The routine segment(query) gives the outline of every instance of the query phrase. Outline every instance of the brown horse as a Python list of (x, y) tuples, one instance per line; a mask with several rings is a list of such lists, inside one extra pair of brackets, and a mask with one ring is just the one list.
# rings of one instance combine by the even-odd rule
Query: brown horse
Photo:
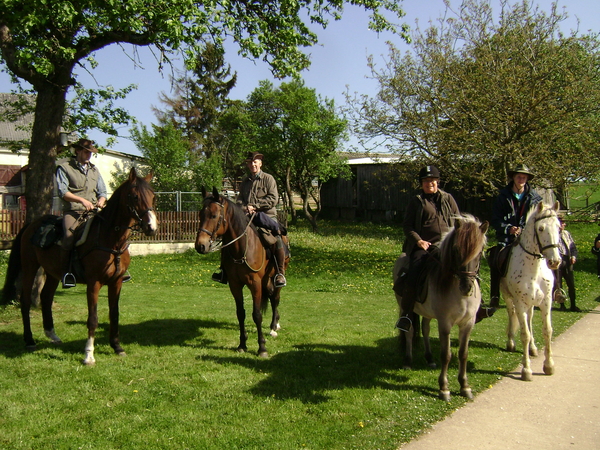
[[(214, 188), (212, 194), (208, 195), (203, 191), (205, 198), (203, 208), (200, 214), (201, 225), (196, 238), (195, 246), (197, 253), (204, 254), (220, 249), (218, 245), (214, 245), (217, 238), (222, 236), (221, 262), (228, 279), (230, 290), (235, 300), (240, 332), (240, 343), (237, 349), (241, 353), (247, 350), (246, 342), (248, 337), (245, 327), (245, 311), (243, 301), (243, 289), (245, 285), (250, 289), (253, 301), (253, 311), (252, 316), (257, 328), (259, 350), (258, 354), (262, 357), (268, 356), (265, 344), (265, 338), (262, 331), (262, 318), (270, 299), (272, 310), (272, 320), (270, 326), (270, 334), (275, 337), (280, 327), (278, 310), (281, 288), (274, 288), (273, 278), (275, 271), (274, 257), (264, 247), (255, 228), (248, 217), (240, 207), (219, 194)], [(289, 258), (286, 258), (285, 267), (289, 262)]]
[[(133, 228), (139, 228), (147, 235), (154, 235), (157, 229), (157, 219), (153, 210), (154, 200), (154, 193), (149, 184), (152, 175), (142, 178), (137, 176), (136, 171), (132, 168), (128, 178), (113, 194), (103, 209), (94, 216), (85, 241), (75, 249), (83, 270), (76, 274), (78, 282), (87, 284), (88, 321), (87, 319), (88, 335), (83, 363), (87, 365), (94, 365), (94, 347), (95, 331), (98, 326), (97, 307), (99, 290), (104, 285), (108, 285), (108, 292), (110, 327), (109, 337), (111, 346), (118, 355), (126, 355), (120, 344), (118, 327), (119, 315), (118, 305), (123, 279), (130, 263), (130, 257), (128, 249), (128, 238)], [(37, 271), (41, 266), (47, 275), (40, 295), (44, 330), (46, 335), (53, 343), (58, 344), (62, 342), (55, 332), (52, 314), (52, 307), (54, 294), (69, 265), (69, 261), (63, 256), (60, 244), (55, 243), (47, 248), (41, 248), (32, 244), (32, 237), (49, 216), (45, 216), (23, 227), (15, 239), (8, 264), (4, 292), (4, 298), (16, 298), (16, 281), (22, 273), (22, 288), (20, 299), (25, 341), (27, 349), (34, 351), (36, 346), (31, 329), (30, 319), (31, 293)]]
[[(473, 397), (467, 378), (467, 363), (470, 335), (475, 322), (476, 314), (481, 302), (481, 293), (479, 283), (477, 278), (481, 256), (487, 240), (485, 234), (489, 226), (488, 222), (481, 223), (471, 215), (464, 214), (455, 220), (455, 228), (443, 236), (440, 244), (439, 255), (430, 257), (427, 263), (427, 274), (424, 284), (426, 290), (424, 301), (415, 303), (414, 312), (422, 317), (422, 329), (427, 362), (434, 368), (429, 339), (430, 323), (431, 319), (436, 319), (438, 323), (442, 368), (439, 377), (439, 398), (448, 401), (450, 397), (447, 372), (451, 358), (450, 333), (455, 324), (459, 329), (459, 368), (458, 379), (461, 387), (460, 394), (470, 399)], [(412, 361), (412, 350), (414, 327), (406, 335), (405, 361), (404, 368), (410, 368)], [(404, 254), (398, 258), (394, 267), (393, 276), (395, 282), (401, 269), (407, 262), (408, 257)], [(401, 297), (396, 293), (397, 304), (401, 307)]]

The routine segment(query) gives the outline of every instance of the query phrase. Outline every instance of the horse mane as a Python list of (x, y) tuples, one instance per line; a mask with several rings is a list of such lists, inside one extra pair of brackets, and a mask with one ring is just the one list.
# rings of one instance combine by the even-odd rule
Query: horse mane
[(447, 290), (451, 285), (450, 281), (458, 269), (465, 266), (479, 256), (487, 241), (487, 236), (479, 231), (481, 222), (471, 214), (464, 213), (454, 217), (456, 226), (442, 235), (442, 239), (440, 245), (440, 283), (442, 290)]
[(241, 232), (247, 227), (249, 219), (243, 210), (238, 204), (223, 196), (219, 196), (219, 198), (215, 199), (213, 197), (213, 201), (217, 201), (227, 206), (227, 211), (229, 211), (229, 217), (230, 225), (235, 231)]
[(145, 196), (148, 191), (152, 192), (152, 189), (149, 183), (143, 178), (136, 176), (136, 178), (133, 182), (129, 179), (126, 180), (117, 188), (106, 202), (104, 207), (98, 214), (107, 224), (111, 226), (116, 222), (118, 215), (118, 211), (120, 207), (120, 200), (123, 192), (129, 189), (133, 186), (137, 186), (141, 196)]

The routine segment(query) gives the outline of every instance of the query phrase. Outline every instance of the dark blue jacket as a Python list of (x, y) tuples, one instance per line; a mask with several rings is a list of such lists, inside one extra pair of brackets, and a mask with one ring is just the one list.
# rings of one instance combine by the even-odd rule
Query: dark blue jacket
[(513, 184), (512, 180), (508, 185), (501, 189), (492, 210), (492, 219), (491, 223), (496, 231), (497, 240), (499, 244), (508, 245), (514, 240), (515, 236), (510, 234), (508, 230), (513, 226), (524, 228), (528, 212), (535, 206), (542, 201), (542, 197), (526, 183), (524, 194), (519, 202), (512, 191)]

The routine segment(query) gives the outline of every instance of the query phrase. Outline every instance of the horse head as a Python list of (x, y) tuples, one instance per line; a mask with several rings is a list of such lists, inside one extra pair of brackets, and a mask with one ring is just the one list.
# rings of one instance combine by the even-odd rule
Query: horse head
[[(455, 219), (454, 229), (444, 237), (440, 247), (442, 272), (442, 278), (446, 279), (452, 276), (457, 276), (461, 282), (459, 284), (461, 292), (466, 295), (471, 288), (471, 281), (478, 275), (481, 256), (485, 247), (487, 241), (486, 234), (489, 226), (489, 222), (480, 223), (474, 216), (467, 214), (463, 214)], [(449, 287), (449, 282), (445, 284)]]
[(219, 248), (212, 248), (216, 238), (224, 234), (227, 228), (227, 222), (225, 218), (225, 212), (228, 202), (225, 198), (221, 196), (215, 187), (211, 193), (207, 193), (203, 186), (202, 193), (204, 200), (203, 207), (200, 213), (200, 227), (196, 237), (195, 246), (196, 251), (201, 254), (206, 254)]
[[(531, 226), (534, 230), (532, 233), (539, 251), (539, 255), (546, 259), (547, 265), (550, 269), (554, 270), (558, 268), (561, 262), (561, 257), (559, 251), (560, 228), (558, 218), (559, 203), (557, 202), (551, 207), (546, 206), (540, 202), (535, 209), (533, 215), (527, 220), (532, 222)], [(524, 241), (523, 246), (528, 245)]]
[(122, 202), (125, 203), (132, 219), (135, 220), (140, 229), (148, 236), (154, 236), (158, 227), (158, 221), (154, 209), (155, 194), (149, 183), (153, 177), (151, 172), (145, 177), (138, 177), (135, 168), (132, 168), (126, 183), (128, 189), (123, 191)]

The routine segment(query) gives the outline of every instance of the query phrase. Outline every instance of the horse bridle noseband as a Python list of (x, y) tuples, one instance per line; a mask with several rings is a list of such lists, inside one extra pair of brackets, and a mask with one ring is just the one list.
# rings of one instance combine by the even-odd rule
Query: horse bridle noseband
[[(534, 253), (529, 251), (524, 247), (522, 243), (521, 236), (519, 236), (519, 245), (523, 250), (526, 253), (538, 259), (543, 259), (544, 257), (543, 252), (548, 249), (553, 248), (559, 248), (559, 243), (554, 244), (550, 244), (546, 246), (543, 246), (539, 237), (537, 228), (534, 225), (534, 232), (540, 253)], [(542, 220), (555, 216), (556, 215), (551, 213), (550, 215), (545, 215), (540, 217), (536, 217), (534, 224)]]

